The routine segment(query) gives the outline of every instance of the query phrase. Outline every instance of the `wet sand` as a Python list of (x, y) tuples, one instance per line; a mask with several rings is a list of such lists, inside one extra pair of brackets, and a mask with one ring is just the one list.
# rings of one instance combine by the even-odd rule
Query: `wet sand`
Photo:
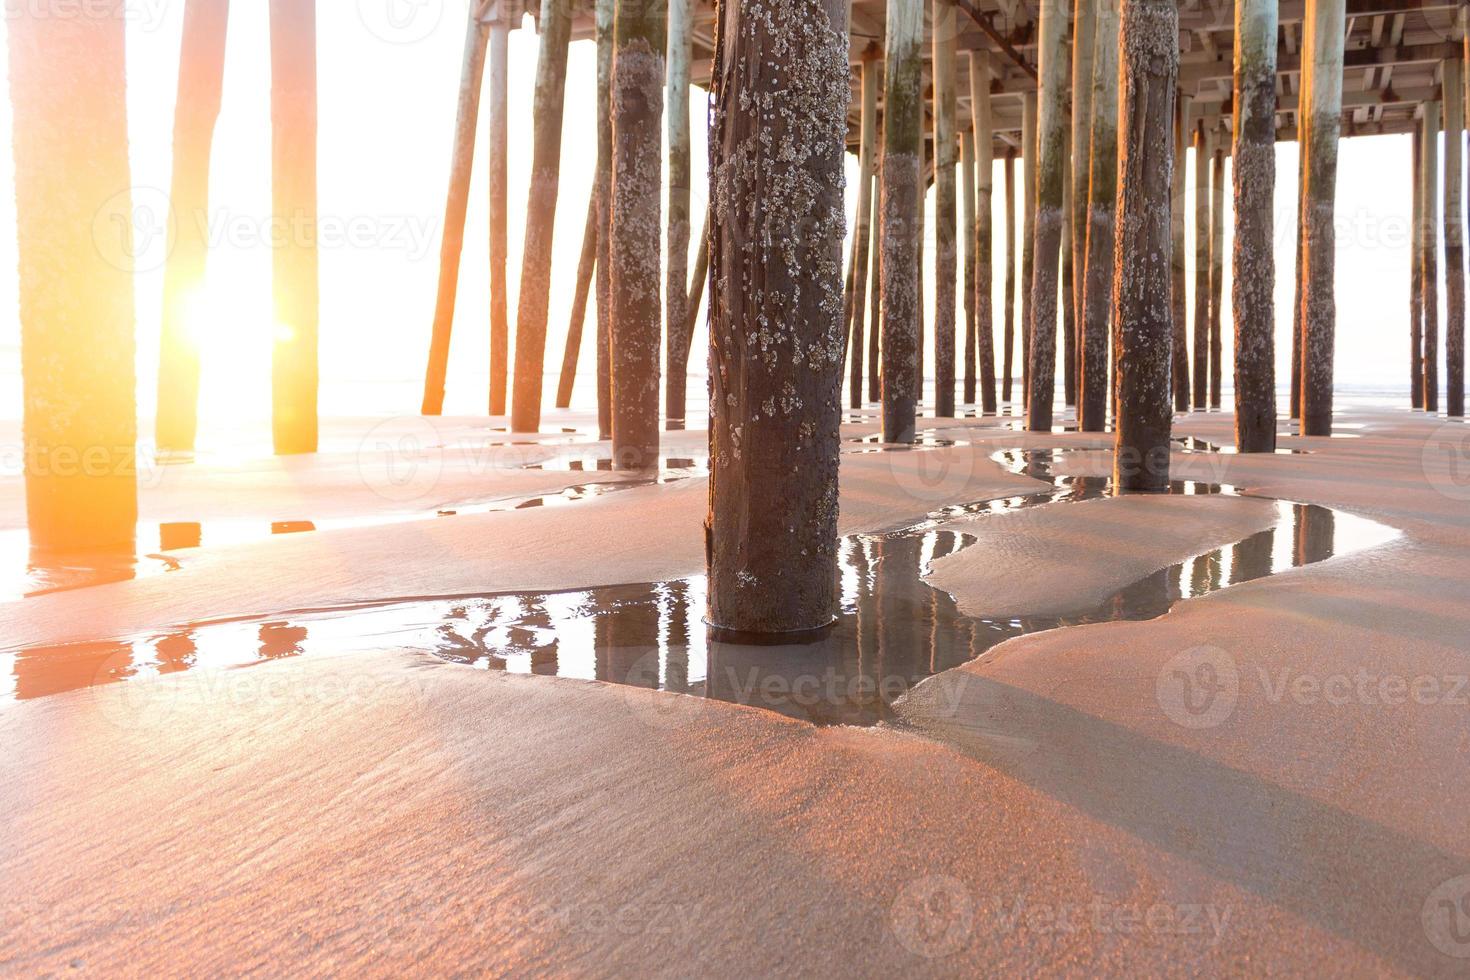
[[(0, 706), (0, 803), (11, 816), (0, 857), (8, 897), (0, 962), (13, 971), (292, 970), (686, 973), (697, 956), (703, 973), (1243, 972), (1463, 974), (1468, 926), (1470, 762), (1470, 475), (1426, 441), (1441, 424), (1405, 413), (1347, 413), (1358, 439), (1285, 440), (1315, 454), (1253, 458), (1176, 454), (1176, 469), (1275, 497), (1342, 508), (1402, 530), (1397, 541), (1182, 602), (1161, 619), (1058, 629), (1005, 642), (980, 661), (930, 677), (900, 707), (902, 724), (874, 729), (819, 728), (739, 705), (592, 682), (475, 671), (413, 651), (386, 650), (165, 676)], [(199, 552), (178, 572), (0, 606), (7, 642), (46, 644), (347, 598), (639, 581), (698, 570), (703, 480), (697, 477), (561, 507), (307, 534)], [(957, 502), (1040, 491), (989, 462), (992, 446), (843, 457), (844, 530), (898, 526)], [(1017, 601), (1099, 589), (1118, 574), (1107, 537), (1130, 540), (1128, 561), (1163, 568), (1181, 548), (1208, 551), (1212, 533), (1187, 506), (1149, 498), (1109, 509), (1109, 529), (1055, 581), (1006, 582)], [(1028, 518), (1058, 529), (1089, 504), (1068, 502), (983, 520)], [(1228, 417), (1190, 416), (1176, 431), (1228, 443)], [(1089, 445), (1087, 437), (993, 434), (996, 446)], [(1200, 537), (1141, 549), (1164, 522), (1188, 523)], [(1076, 453), (1065, 462), (1080, 473), (1099, 461)]]

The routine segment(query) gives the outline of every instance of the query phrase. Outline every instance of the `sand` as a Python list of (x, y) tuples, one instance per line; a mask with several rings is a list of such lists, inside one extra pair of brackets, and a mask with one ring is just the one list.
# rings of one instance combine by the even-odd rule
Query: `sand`
[[(1467, 838), (1470, 638), (1470, 483), (1430, 441), (1436, 422), (1386, 412), (1347, 414), (1366, 425), (1356, 440), (1305, 440), (1318, 454), (1251, 459), (1179, 455), (1178, 467), (1225, 465), (1235, 485), (1369, 515), (1404, 532), (1395, 542), (1185, 601), (1158, 621), (1065, 628), (1009, 641), (983, 660), (929, 679), (903, 704), (897, 729), (820, 729), (741, 706), (581, 681), (477, 672), (409, 650), (287, 660), (231, 671), (200, 670), (0, 706), (0, 807), (10, 816), (0, 855), (7, 896), (0, 964), (14, 972), (492, 972), (746, 975), (772, 973), (1253, 972), (1462, 975), (1470, 953), (1454, 916), (1470, 885)], [(458, 534), (403, 529), (321, 532), (201, 555), (196, 567), (164, 576), (0, 606), (5, 635), (43, 643), (245, 604), (256, 608), (383, 587), (608, 578), (687, 567), (675, 515), (698, 513), (699, 480), (547, 511), (458, 518)], [(884, 527), (937, 506), (894, 491), (902, 477), (877, 453), (873, 464), (843, 463), (847, 527)], [(1078, 553), (1066, 588), (1101, 589), (1116, 559), (1104, 545)], [(1146, 540), (1162, 511), (1110, 507), (1111, 535)], [(1017, 480), (986, 465), (955, 490), (1016, 494)], [(530, 543), (571, 516), (578, 547), (538, 551)], [(1183, 431), (1218, 438), (1228, 419), (1202, 415), (1181, 421)], [(1172, 559), (1162, 549), (1136, 558), (1157, 568)]]

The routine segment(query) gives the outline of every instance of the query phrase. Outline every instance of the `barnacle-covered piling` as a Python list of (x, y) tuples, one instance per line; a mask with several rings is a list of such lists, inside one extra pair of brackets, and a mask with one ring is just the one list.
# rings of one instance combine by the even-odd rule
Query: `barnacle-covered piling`
[(659, 449), (659, 359), (661, 343), (661, 132), (666, 34), (665, 5), (654, 0), (619, 0), (616, 13), (611, 102), (613, 137), (612, 160), (612, 205), (610, 222), (612, 399), (612, 450), (615, 468), (640, 469), (656, 465)]
[(710, 483), (706, 525), (710, 622), (723, 631), (780, 635), (825, 628), (835, 615), (843, 296), (843, 165), (849, 85), (846, 0), (745, 0), (722, 4), (713, 73), (710, 167), (713, 208), (710, 248), (711, 278)]
[(596, 173), (599, 211), (598, 248), (595, 275), (597, 326), (597, 393), (599, 440), (611, 439), (611, 381), (612, 361), (611, 338), (611, 280), (610, 267), (612, 187), (611, 180), (612, 160), (611, 84), (616, 0), (596, 0), (594, 12), (596, 55), (596, 136), (597, 140)]
[(1334, 337), (1336, 316), (1335, 291), (1335, 232), (1334, 225), (1338, 143), (1341, 111), (1345, 8), (1341, 0), (1307, 0), (1302, 59), (1303, 71), (1311, 76), (1307, 89), (1310, 109), (1305, 114), (1306, 193), (1303, 199), (1304, 256), (1301, 432), (1305, 435), (1330, 435), (1332, 426)]
[(881, 295), (883, 437), (886, 442), (911, 442), (914, 435), (919, 363), (920, 311), (918, 252), (922, 203), (922, 109), (920, 45), (923, 33), (923, 6), (915, 0), (889, 0), (886, 20), (887, 46), (885, 54), (884, 149), (881, 172)]
[(1057, 349), (1058, 284), (1065, 201), (1064, 187), (1067, 120), (1066, 109), (1068, 70), (1064, 37), (1068, 14), (1067, 0), (1041, 0), (1039, 27), (1039, 79), (1036, 163), (1033, 273), (1027, 284), (1032, 291), (1027, 426), (1032, 431), (1049, 432), (1052, 426)]
[(1078, 409), (1079, 427), (1085, 431), (1104, 431), (1112, 383), (1108, 371), (1109, 325), (1113, 299), (1114, 227), (1117, 185), (1118, 65), (1118, 12), (1111, 0), (1101, 0), (1096, 6), (1089, 142), (1090, 169), (1082, 339), (1082, 391)]
[(1235, 443), (1240, 452), (1273, 452), (1276, 446), (1274, 307), (1273, 200), (1275, 181), (1275, 104), (1277, 28), (1277, 0), (1236, 0), (1235, 29), (1233, 193), (1234, 209), (1234, 241), (1232, 261), (1232, 305), (1234, 325)]
[(1169, 379), (1172, 324), (1171, 275), (1170, 181), (1173, 162), (1172, 131), (1178, 63), (1178, 10), (1173, 0), (1123, 0), (1120, 21), (1119, 129), (1120, 133), (1114, 304), (1119, 391), (1115, 444), (1114, 479), (1118, 491), (1160, 491), (1168, 487), (1172, 412)]

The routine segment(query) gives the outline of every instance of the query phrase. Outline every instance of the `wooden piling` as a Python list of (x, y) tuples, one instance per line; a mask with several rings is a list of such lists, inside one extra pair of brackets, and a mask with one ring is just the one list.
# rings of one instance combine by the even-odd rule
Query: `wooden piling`
[(1419, 227), (1423, 323), (1422, 336), (1422, 389), (1424, 409), (1429, 412), (1438, 412), (1438, 275), (1437, 268), (1439, 196), (1438, 165), (1439, 121), (1440, 107), (1438, 101), (1423, 104), (1421, 144), (1422, 223)]
[(507, 272), (508, 240), (508, 166), (509, 144), (508, 119), (508, 15), (497, 10), (489, 27), (488, 85), (489, 189), (490, 324), (488, 414), (502, 417), (507, 409), (509, 363), (508, 277)]
[(1016, 219), (1016, 198), (1015, 189), (1016, 151), (1008, 148), (1004, 166), (1006, 263), (1005, 270), (1002, 387), (1002, 400), (1009, 405), (1012, 401), (1014, 348), (1015, 341)]
[[(1303, 286), (1305, 271), (1303, 209), (1306, 182), (1305, 177), (1306, 154), (1303, 150), (1305, 130), (1298, 112), (1298, 198), (1296, 210), (1296, 243), (1294, 265), (1294, 296), (1292, 310), (1292, 336), (1290, 360), (1291, 379), (1290, 383), (1289, 406), (1290, 418), (1299, 420), (1301, 413), (1301, 361), (1303, 332), (1302, 325), (1303, 310), (1302, 306)], [(1301, 97), (1306, 96), (1304, 75)]]
[[(764, 0), (723, 4), (714, 61), (710, 173), (715, 216), (711, 231), (711, 468), (706, 534), (708, 561), (708, 619), (719, 635), (758, 634), (793, 639), (830, 626), (836, 615), (838, 483), (842, 368), (842, 175), (849, 95), (847, 0)], [(742, 230), (751, 219), (789, 249), (772, 249)], [(801, 152), (781, 156), (766, 149), (799, 133)], [(890, 44), (905, 25), (903, 14), (889, 18)], [(780, 350), (804, 352), (802, 357), (774, 356)]]
[(707, 205), (697, 249), (694, 268), (690, 280), (687, 293), (685, 330), (691, 350), (693, 336), (697, 323), (708, 274), (709, 241), (710, 233), (710, 210)]
[(595, 278), (597, 323), (597, 395), (599, 440), (610, 440), (612, 431), (611, 386), (612, 359), (611, 340), (612, 323), (610, 266), (612, 187), (612, 145), (611, 88), (616, 0), (596, 0), (594, 12), (596, 55), (596, 127), (597, 143), (596, 174), (599, 190), (599, 234)]
[(922, 202), (922, 119), (920, 46), (923, 34), (923, 6), (913, 0), (888, 0), (886, 28), (884, 115), (884, 143), (881, 203), (881, 295), (883, 439), (889, 443), (912, 442), (914, 436), (920, 312), (918, 248)]
[(665, 5), (655, 0), (619, 0), (616, 13), (612, 91), (613, 152), (610, 269), (612, 280), (612, 452), (616, 469), (642, 469), (657, 465), (659, 449), (659, 362), (661, 331), (660, 279), (661, 141), (662, 92), (666, 45)]
[(173, 163), (169, 199), (174, 214), (169, 226), (170, 244), (164, 276), (155, 430), (156, 445), (160, 451), (192, 452), (195, 446), (200, 375), (200, 318), (206, 315), (200, 303), (205, 285), (209, 227), (209, 182), (212, 142), (221, 100), (229, 0), (189, 0), (184, 9), (173, 139)]
[(1038, 96), (1034, 91), (1022, 95), (1022, 150), (1021, 154), (1023, 194), (1021, 262), (1019, 287), (1021, 311), (1020, 326), (1020, 355), (1022, 382), (1022, 403), (1028, 411), (1031, 387), (1031, 341), (1034, 323), (1034, 286), (1037, 186), (1037, 138)]
[(1071, 125), (1072, 168), (1071, 173), (1071, 243), (1074, 272), (1074, 300), (1079, 330), (1079, 340), (1075, 356), (1079, 388), (1084, 344), (1079, 341), (1085, 320), (1086, 267), (1091, 147), (1092, 81), (1095, 40), (1096, 0), (1074, 0), (1071, 86)]
[(859, 147), (859, 179), (856, 219), (854, 225), (853, 284), (850, 296), (851, 308), (851, 368), (849, 382), (850, 405), (854, 409), (861, 408), (863, 403), (865, 328), (867, 318), (866, 297), (869, 286), (868, 275), (873, 219), (874, 161), (879, 134), (877, 127), (877, 107), (879, 86), (877, 52), (871, 46), (864, 55), (860, 68), (861, 101)]
[(668, 430), (682, 430), (685, 424), (688, 365), (690, 354), (685, 332), (691, 197), (689, 105), (690, 64), (692, 53), (692, 17), (691, 0), (668, 0), (667, 58), (665, 112), (668, 149), (668, 174), (666, 231), (665, 328), (666, 344), (665, 425)]
[(964, 272), (962, 285), (965, 326), (963, 348), (963, 404), (972, 405), (976, 402), (977, 390), (976, 361), (977, 357), (976, 312), (976, 235), (975, 142), (973, 129), (965, 129), (961, 136), (961, 211), (960, 232), (962, 263)]
[(976, 161), (977, 177), (975, 240), (975, 298), (977, 341), (979, 365), (979, 392), (983, 413), (992, 414), (997, 410), (995, 380), (993, 294), (993, 142), (989, 52), (972, 50), (969, 55), (972, 107), (972, 124), (976, 137)]
[(1052, 426), (1057, 352), (1059, 265), (1065, 203), (1063, 158), (1066, 151), (1068, 67), (1064, 39), (1068, 10), (1065, 0), (1043, 0), (1040, 6), (1039, 37), (1039, 76), (1036, 162), (1033, 273), (1028, 285), (1032, 292), (1027, 427), (1030, 431), (1049, 432)]
[(518, 432), (534, 432), (540, 429), (544, 361), (556, 206), (558, 195), (567, 52), (570, 30), (571, 10), (566, 0), (542, 0), (539, 23), (540, 39), (534, 89), (532, 127), (532, 159), (516, 323), (514, 387), (512, 393), (511, 429)]
[(1115, 310), (1119, 395), (1115, 442), (1114, 485), (1120, 492), (1165, 490), (1168, 486), (1172, 413), (1169, 379), (1172, 320), (1170, 293), (1171, 261), (1170, 189), (1173, 160), (1172, 131), (1178, 64), (1178, 11), (1174, 0), (1123, 0), (1120, 22), (1119, 128), (1124, 137), (1119, 148), (1118, 225), (1127, 232), (1117, 236)]
[(1304, 73), (1310, 75), (1310, 81), (1302, 87), (1308, 91), (1306, 159), (1306, 194), (1303, 201), (1304, 242), (1302, 378), (1302, 411), (1301, 430), (1303, 435), (1330, 435), (1332, 427), (1334, 338), (1335, 332), (1335, 235), (1334, 224), (1338, 137), (1340, 128), (1345, 12), (1342, 0), (1307, 0), (1302, 61)]
[(598, 219), (599, 209), (597, 198), (598, 191), (595, 182), (589, 202), (577, 272), (572, 310), (569, 319), (556, 399), (556, 408), (569, 408), (571, 400), (586, 316), (589, 295), (597, 254)]
[[(96, 16), (48, 16), (45, 10), (10, 5), (7, 26), (14, 176), (23, 421), (23, 469), (32, 562), (46, 564), (46, 554), (131, 550), (137, 516), (133, 208), (155, 206), (130, 190), (127, 121), (124, 0), (110, 0)], [(147, 213), (157, 228), (169, 217), (161, 210)]]
[(1445, 409), (1449, 417), (1464, 417), (1464, 347), (1465, 309), (1464, 220), (1462, 210), (1462, 193), (1465, 177), (1463, 168), (1462, 137), (1464, 126), (1464, 99), (1461, 61), (1457, 57), (1443, 62), (1444, 147), (1443, 200), (1446, 322), (1445, 331)]
[(1275, 98), (1278, 21), (1276, 0), (1236, 0), (1235, 22), (1233, 159), (1234, 243), (1232, 262), (1232, 306), (1234, 326), (1235, 435), (1238, 452), (1272, 452), (1276, 449), (1274, 272), (1273, 207), (1275, 181)]
[(935, 214), (935, 287), (936, 303), (934, 320), (935, 356), (935, 416), (954, 417), (956, 373), (955, 357), (956, 333), (957, 268), (956, 111), (955, 71), (956, 11), (953, 0), (932, 0), (932, 42), (934, 129), (933, 136), (936, 197)]
[(273, 448), (277, 454), (315, 453), (318, 442), (318, 346), (319, 294), (316, 222), (317, 210), (317, 92), (315, 0), (270, 0), (272, 156), (273, 213), (278, 226), (291, 230), (273, 249), (273, 280), (275, 331), (272, 359)]
[(481, 17), (481, 3), (471, 3), (462, 60), (461, 77), (441, 246), (439, 274), (428, 364), (421, 409), (424, 415), (442, 414), (449, 353), (475, 144), (479, 102), (485, 63), (487, 28)]
[(1076, 406), (1077, 380), (1078, 311), (1075, 303), (1076, 281), (1074, 274), (1072, 244), (1074, 237), (1072, 218), (1072, 155), (1069, 111), (1064, 134), (1064, 148), (1062, 156), (1062, 185), (1063, 189), (1062, 232), (1060, 245), (1061, 315), (1063, 383), (1064, 406), (1071, 407)]
[(1422, 128), (1417, 128), (1412, 135), (1411, 165), (1412, 205), (1410, 256), (1411, 273), (1410, 294), (1410, 352), (1411, 408), (1421, 411), (1424, 403), (1423, 384), (1423, 269), (1421, 251), (1423, 212), (1423, 195)]
[(1218, 409), (1222, 403), (1222, 361), (1224, 241), (1224, 201), (1225, 167), (1224, 133), (1212, 138), (1214, 149), (1211, 166), (1210, 293), (1209, 356), (1209, 403), (1211, 408)]
[(877, 402), (881, 401), (881, 357), (880, 348), (882, 315), (881, 310), (882, 284), (881, 268), (882, 260), (882, 226), (881, 203), (882, 171), (882, 128), (881, 117), (875, 132), (875, 148), (873, 186), (873, 212), (870, 231), (870, 282), (868, 344), (866, 363), (867, 381), (867, 402)]
[(1208, 363), (1210, 308), (1210, 194), (1209, 177), (1211, 152), (1203, 119), (1196, 121), (1194, 140), (1194, 161), (1195, 221), (1194, 240), (1195, 268), (1194, 307), (1193, 313), (1192, 404), (1195, 410), (1206, 409), (1208, 399)]
[(1084, 431), (1104, 432), (1112, 384), (1108, 369), (1109, 325), (1113, 302), (1115, 238), (1114, 231), (1118, 170), (1118, 12), (1111, 2), (1099, 2), (1096, 7), (1091, 101), (1089, 202), (1082, 337), (1082, 392), (1078, 408), (1079, 428)]
[(1171, 288), (1173, 324), (1171, 364), (1171, 385), (1174, 395), (1175, 412), (1188, 412), (1190, 396), (1188, 336), (1188, 310), (1186, 256), (1185, 184), (1188, 137), (1190, 131), (1191, 97), (1180, 96), (1175, 118), (1175, 145), (1174, 168), (1171, 184), (1171, 227), (1172, 249)]

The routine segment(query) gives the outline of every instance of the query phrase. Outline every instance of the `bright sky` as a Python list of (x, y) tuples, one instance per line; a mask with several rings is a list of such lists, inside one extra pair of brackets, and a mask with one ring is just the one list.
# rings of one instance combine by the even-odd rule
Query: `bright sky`
[[(322, 412), (326, 414), (407, 414), (417, 410), (436, 288), (441, 225), (464, 33), (463, 0), (347, 0), (319, 5)], [(231, 6), (224, 101), (216, 135), (211, 189), (212, 233), (200, 439), (229, 427), (266, 421), (269, 413), (270, 249), (263, 230), (270, 213), (269, 62), (266, 4), (237, 2)], [(1406, 388), (1408, 284), (1409, 139), (1401, 136), (1345, 140), (1340, 155), (1337, 374), (1339, 383)], [(130, 123), (135, 209), (156, 213), (169, 185), (173, 108), (183, 4), (166, 0), (133, 0), (128, 39)], [(548, 345), (548, 372), (559, 367), (595, 156), (593, 46), (586, 41), (571, 46)], [(488, 381), (488, 236), (485, 128), (483, 103), (446, 400), (449, 413), (483, 412)], [(510, 34), (510, 304), (513, 331), (529, 167), (531, 87), (537, 40), (529, 29)], [(1279, 144), (1276, 217), (1279, 378), (1286, 380), (1294, 254), (1296, 146)], [(13, 200), (8, 192), (0, 197), (0, 374), (5, 380), (0, 416), (19, 416)], [(160, 239), (142, 258), (137, 284), (139, 411), (152, 418), (164, 247)], [(705, 103), (696, 89), (691, 110), (694, 151), (694, 214), (703, 215)], [(696, 337), (691, 403), (703, 396), (703, 328)], [(8, 148), (0, 154), (0, 183), (10, 187), (13, 165)], [(0, 139), (10, 142), (9, 104), (0, 104)], [(1000, 262), (1002, 211), (997, 198), (995, 256)], [(589, 329), (581, 363), (590, 372), (593, 356)], [(579, 403), (591, 395), (588, 376), (579, 380)], [(1228, 380), (1230, 333), (1228, 305), (1224, 313)]]

